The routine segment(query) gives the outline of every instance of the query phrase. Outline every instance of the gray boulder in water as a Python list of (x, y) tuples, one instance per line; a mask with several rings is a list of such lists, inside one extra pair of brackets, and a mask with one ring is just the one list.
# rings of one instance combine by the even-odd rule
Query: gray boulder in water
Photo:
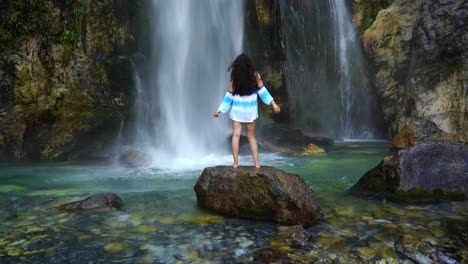
[(403, 201), (426, 201), (443, 199), (456, 200), (468, 198), (468, 148), (466, 145), (447, 141), (433, 141), (419, 144), (407, 150), (403, 150), (391, 156), (386, 157), (379, 165), (365, 174), (351, 190), (352, 193), (357, 194), (376, 193), (385, 195), (385, 197)]
[(236, 169), (226, 166), (213, 167), (205, 168), (194, 187), (196, 194), (199, 206), (209, 209), (228, 216), (272, 221), (289, 224), (300, 225), (308, 225), (323, 220), (323, 215), (320, 207), (314, 197), (313, 192), (300, 176), (294, 174), (290, 174), (278, 169), (271, 167), (261, 167), (259, 170), (252, 167), (240, 167)]
[(103, 193), (97, 195), (91, 196), (83, 200), (77, 201), (72, 202), (58, 206), (57, 209), (62, 210), (88, 210), (108, 207), (119, 208), (124, 204), (121, 199), (117, 194), (113, 193)]
[(133, 167), (131, 168), (138, 167), (147, 166), (150, 162), (149, 158), (145, 153), (135, 149), (129, 148), (131, 149), (126, 149), (120, 156), (120, 163), (125, 166), (128, 167)]

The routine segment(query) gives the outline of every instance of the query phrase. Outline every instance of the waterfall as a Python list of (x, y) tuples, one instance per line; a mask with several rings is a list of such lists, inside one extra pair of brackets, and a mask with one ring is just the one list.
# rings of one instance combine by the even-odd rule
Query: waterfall
[(337, 23), (336, 22), (335, 32), (338, 32), (337, 45), (336, 45), (339, 50), (340, 73), (341, 73), (339, 86), (341, 102), (341, 118), (340, 123), (342, 131), (342, 135), (349, 138), (354, 136), (353, 130), (353, 126), (351, 118), (351, 109), (355, 101), (350, 73), (349, 71), (351, 56), (356, 55), (360, 56), (352, 50), (357, 47), (355, 32), (351, 23), (351, 19), (346, 9), (344, 0), (334, 0), (331, 5), (333, 13)]
[(376, 126), (373, 115), (377, 108), (376, 98), (370, 86), (361, 49), (354, 29), (349, 11), (344, 0), (312, 1), (298, 1), (280, 0), (282, 27), (282, 40), (286, 57), (285, 70), (292, 116), (294, 124), (308, 131), (341, 139), (370, 139), (376, 131)]
[(143, 81), (136, 75), (135, 114), (135, 142), (153, 156), (155, 163), (161, 162), (166, 155), (166, 160), (187, 159), (196, 160), (220, 149), (226, 142), (230, 129), (226, 118), (215, 120), (212, 115), (217, 108), (228, 88), (229, 78), (227, 68), (232, 61), (242, 50), (244, 24), (243, 1), (221, 0), (214, 1), (208, 0), (153, 0), (151, 4), (151, 50), (147, 65), (146, 76)]

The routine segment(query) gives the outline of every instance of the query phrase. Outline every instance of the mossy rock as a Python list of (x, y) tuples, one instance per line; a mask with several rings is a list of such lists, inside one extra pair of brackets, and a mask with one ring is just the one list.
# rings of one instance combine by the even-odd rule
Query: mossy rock
[(466, 183), (468, 179), (468, 147), (464, 145), (453, 142), (441, 141), (427, 142), (419, 144), (409, 149), (385, 158), (380, 164), (365, 174), (350, 190), (354, 194), (358, 195), (377, 194), (396, 201), (405, 202), (426, 202), (444, 200), (464, 200), (468, 195), (468, 187)]
[[(129, 61), (121, 58), (123, 53), (133, 53), (127, 46), (131, 34), (129, 26), (137, 15), (138, 0), (128, 4), (112, 1), (77, 1), (70, 5), (65, 5), (59, 1), (19, 1), (9, 1), (0, 12), (0, 42), (3, 48), (0, 53), (0, 104), (0, 138), (4, 139), (0, 146), (0, 158), (12, 158), (20, 160), (60, 160), (78, 157), (83, 158), (104, 157), (94, 153), (101, 145), (101, 151), (114, 143), (112, 139), (120, 123), (128, 113), (132, 74)], [(12, 37), (8, 40), (2, 39), (6, 34)], [(3, 120), (3, 110), (8, 118)], [(84, 153), (88, 150), (93, 153)], [(128, 10), (124, 6), (132, 8)]]
[(358, 25), (361, 31), (364, 31), (371, 26), (374, 22), (379, 12), (383, 9), (387, 8), (394, 0), (354, 0), (354, 20)]
[(312, 191), (298, 175), (290, 174), (271, 167), (261, 167), (259, 170), (252, 167), (240, 167), (234, 170), (232, 167), (218, 166), (205, 169), (200, 176), (194, 188), (199, 206), (215, 211), (224, 215), (259, 220), (265, 220), (298, 225), (307, 225), (322, 221), (323, 215), (319, 206), (315, 200)]
[(304, 151), (299, 154), (303, 156), (316, 155), (325, 154), (325, 150), (323, 148), (316, 146), (318, 145), (313, 144), (309, 144), (308, 146), (304, 148)]

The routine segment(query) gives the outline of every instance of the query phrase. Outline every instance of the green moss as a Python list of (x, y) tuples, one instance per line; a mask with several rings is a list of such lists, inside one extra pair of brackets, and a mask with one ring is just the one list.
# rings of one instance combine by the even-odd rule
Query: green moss
[(9, 29), (5, 28), (2, 26), (0, 26), (0, 42), (7, 42), (12, 40), (13, 39), (13, 35), (11, 31)]
[(82, 6), (76, 5), (72, 8), (72, 13), (73, 21), (77, 24), (79, 23), (81, 19), (85, 12), (85, 11)]
[(242, 217), (257, 219), (271, 219), (273, 218), (273, 214), (272, 210), (268, 208), (255, 207), (252, 207), (248, 208), (244, 208), (240, 210), (239, 215)]
[(379, 11), (388, 7), (393, 1), (394, 0), (361, 0), (356, 3), (354, 9), (355, 7), (355, 12), (358, 12), (362, 14), (362, 22), (360, 27), (362, 32), (364, 31), (371, 26), (374, 22), (377, 16)]
[(425, 199), (430, 198), (432, 197), (432, 193), (425, 190), (420, 189), (416, 188), (413, 188), (408, 191), (398, 190), (394, 193), (394, 197), (399, 200), (403, 200), (407, 201)]
[(51, 1), (37, 0), (13, 0), (9, 1), (4, 1), (0, 10), (0, 42), (8, 42), (12, 41), (16, 38), (23, 36), (29, 36), (46, 32), (50, 24), (49, 18), (51, 17), (48, 15), (52, 12), (53, 6)]
[(445, 192), (439, 189), (428, 191), (416, 188), (413, 188), (408, 191), (398, 190), (393, 194), (393, 197), (398, 200), (405, 201), (414, 201), (437, 200), (463, 200), (466, 198), (464, 193), (460, 191), (449, 192)]
[(64, 47), (64, 52), (69, 53), (70, 53), (73, 51), (75, 44), (79, 38), (79, 35), (75, 32), (66, 28), (63, 32), (61, 37), (62, 43)]
[(452, 191), (454, 192), (449, 192), (445, 194), (444, 193), (444, 198), (448, 199), (449, 200), (465, 200), (467, 197), (465, 195), (462, 191)]
[(265, 26), (270, 26), (272, 21), (272, 17), (269, 9), (267, 5), (266, 1), (262, 0), (257, 0), (256, 2), (255, 0), (256, 13), (259, 21)]

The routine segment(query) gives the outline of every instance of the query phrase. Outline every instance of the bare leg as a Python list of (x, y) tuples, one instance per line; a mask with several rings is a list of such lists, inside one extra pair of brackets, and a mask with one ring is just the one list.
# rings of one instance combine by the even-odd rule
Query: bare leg
[(246, 123), (247, 135), (251, 152), (252, 154), (255, 165), (255, 168), (260, 168), (259, 162), (258, 159), (258, 147), (256, 139), (256, 123), (255, 121), (251, 123)]
[(234, 161), (233, 166), (235, 169), (238, 167), (238, 163), (239, 145), (242, 128), (242, 123), (234, 121), (232, 121), (233, 132), (232, 137), (232, 153)]

